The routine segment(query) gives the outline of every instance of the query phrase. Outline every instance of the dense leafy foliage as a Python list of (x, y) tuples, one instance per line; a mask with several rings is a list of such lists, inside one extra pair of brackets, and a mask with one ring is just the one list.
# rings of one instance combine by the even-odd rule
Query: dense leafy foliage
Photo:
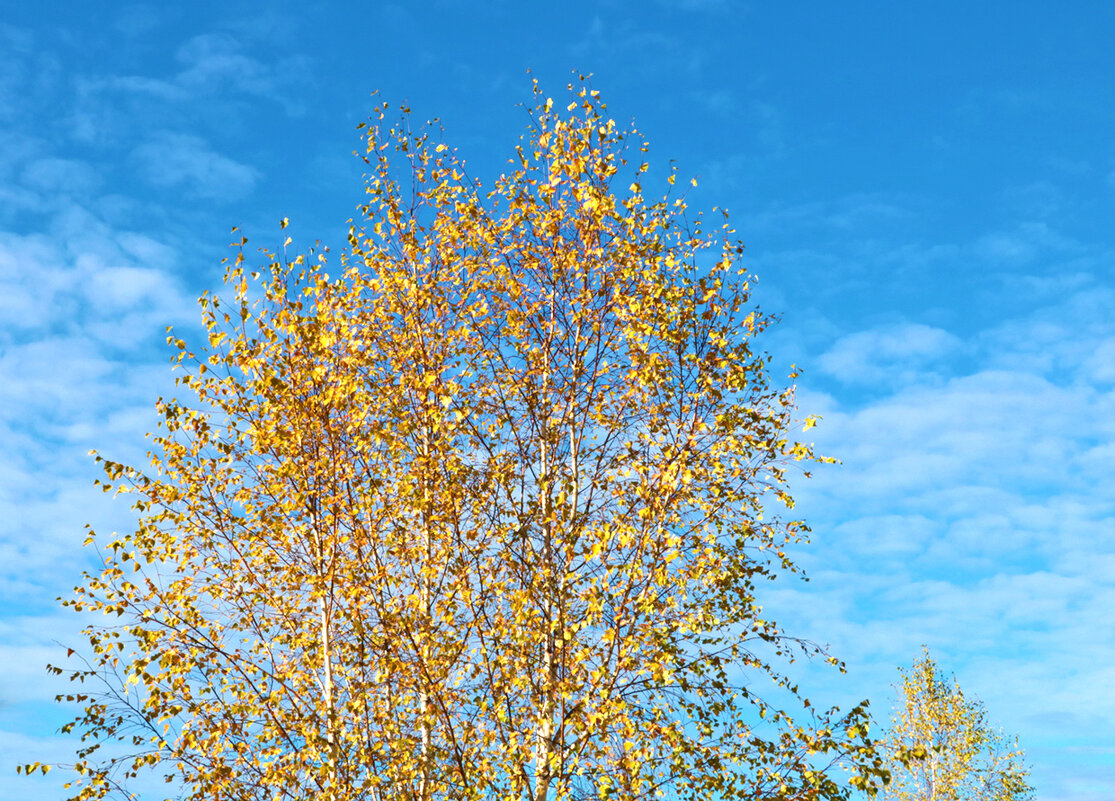
[[(510, 172), (483, 193), (452, 150), (403, 118), (391, 126), (384, 105), (366, 128), (369, 200), (334, 276), (320, 251), (293, 258), (269, 254), (266, 270), (248, 273), (242, 252), (227, 269), (228, 296), (201, 298), (209, 340), (200, 349), (174, 337), (185, 400), (161, 401), (162, 425), (146, 472), (105, 460), (107, 487), (133, 494), (142, 519), (136, 531), (104, 542), (105, 572), (86, 578), (71, 606), (118, 616), (122, 627), (93, 623), (79, 729), (92, 745), (80, 755), (77, 799), (105, 798), (147, 767), (163, 772), (187, 799), (684, 798), (841, 798), (883, 775), (863, 708), (817, 715), (772, 661), (820, 650), (786, 636), (759, 608), (759, 582), (794, 569), (786, 546), (804, 539), (806, 526), (773, 513), (793, 506), (785, 484), (790, 467), (815, 458), (796, 438), (792, 388), (773, 387), (752, 339), (769, 323), (753, 306), (728, 226), (709, 234), (687, 219), (685, 198), (644, 199), (646, 144), (608, 119), (596, 93), (581, 82), (563, 111), (541, 95)], [(116, 739), (131, 744), (127, 758), (93, 750)]]

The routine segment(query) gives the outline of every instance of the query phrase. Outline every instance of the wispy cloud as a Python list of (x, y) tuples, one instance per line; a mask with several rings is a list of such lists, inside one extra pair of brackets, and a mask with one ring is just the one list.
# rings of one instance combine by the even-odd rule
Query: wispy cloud
[(570, 55), (580, 64), (615, 63), (618, 59), (643, 64), (644, 68), (653, 73), (679, 70), (691, 76), (699, 75), (704, 62), (699, 49), (691, 46), (677, 35), (626, 20), (608, 20), (598, 15), (593, 17), (584, 33), (567, 48)]
[[(0, 230), (0, 452), (0, 565), (0, 662), (8, 666), (0, 685), (0, 749), (27, 759), (68, 759), (74, 746), (50, 735), (65, 714), (48, 701), (68, 688), (44, 672), (46, 662), (60, 662), (65, 652), (57, 643), (77, 645), (78, 616), (56, 612), (55, 597), (67, 594), (93, 556), (81, 548), (86, 522), (107, 529), (128, 527), (132, 513), (91, 486), (96, 470), (86, 450), (99, 446), (115, 458), (142, 465), (146, 444), (143, 434), (154, 426), (152, 399), (171, 390), (165, 355), (158, 346), (165, 322), (181, 318), (189, 299), (175, 277), (168, 247), (153, 237), (115, 228), (77, 202), (49, 189), (58, 176), (75, 173), (75, 164), (50, 162), (24, 176), (41, 205), (43, 232), (18, 234)], [(19, 784), (19, 798), (59, 797), (61, 790), (52, 780)]]
[(14, 102), (20, 94), (24, 84), (31, 80), (32, 61), (34, 60), (34, 39), (30, 32), (5, 23), (0, 23), (0, 50), (6, 54), (0, 61), (0, 121), (16, 117), (19, 106)]
[(728, 2), (730, 0), (655, 0), (656, 4), (665, 9), (687, 12), (720, 13), (730, 9), (738, 15), (742, 9), (747, 10), (742, 4)]
[(115, 140), (132, 141), (138, 121), (140, 133), (150, 129), (141, 122), (154, 119), (195, 127), (206, 120), (241, 119), (233, 111), (247, 99), (264, 100), (279, 105), (290, 116), (302, 113), (303, 107), (291, 99), (298, 94), (291, 89), (304, 81), (308, 62), (305, 55), (282, 56), (270, 62), (264, 62), (247, 54), (239, 40), (229, 33), (213, 32), (196, 36), (181, 44), (174, 55), (178, 70), (169, 75), (133, 74), (82, 74), (75, 78), (76, 96), (69, 124), (70, 131), (79, 141), (106, 145)]
[(225, 33), (210, 33), (194, 37), (179, 48), (175, 58), (183, 68), (175, 77), (173, 82), (185, 92), (206, 93), (218, 86), (224, 91), (231, 89), (264, 97), (276, 97), (279, 91), (279, 82), (274, 69), (240, 51), (240, 46), (235, 38)]
[(101, 176), (95, 167), (87, 162), (63, 158), (47, 157), (31, 161), (23, 170), (21, 181), (29, 188), (38, 192), (54, 196), (70, 196), (87, 197), (100, 188), (103, 183)]
[(155, 187), (181, 189), (207, 200), (238, 201), (251, 193), (259, 176), (258, 170), (215, 152), (204, 139), (193, 135), (163, 131), (135, 148), (134, 157), (143, 177)]
[(1014, 266), (1031, 263), (1038, 255), (1062, 255), (1080, 249), (1080, 245), (1043, 222), (1026, 222), (1020, 224), (1013, 230), (992, 233), (981, 238), (975, 245), (975, 253), (997, 266)]
[(925, 368), (947, 357), (961, 347), (961, 341), (955, 336), (941, 329), (917, 323), (903, 323), (855, 333), (840, 338), (818, 360), (821, 369), (845, 383), (873, 383), (884, 380), (897, 384), (911, 385)]

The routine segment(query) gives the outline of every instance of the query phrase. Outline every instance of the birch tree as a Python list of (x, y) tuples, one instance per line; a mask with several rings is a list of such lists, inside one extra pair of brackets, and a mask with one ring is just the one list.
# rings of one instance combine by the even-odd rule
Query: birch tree
[(323, 251), (265, 254), (266, 266), (252, 271), (242, 250), (227, 266), (225, 292), (200, 299), (208, 340), (192, 345), (172, 334), (182, 398), (160, 400), (161, 426), (143, 471), (102, 458), (106, 489), (132, 496), (141, 521), (131, 534), (88, 537), (104, 554), (104, 572), (86, 576), (68, 606), (110, 615), (88, 626), (87, 665), (75, 671), (83, 711), (70, 727), (88, 742), (76, 765), (75, 799), (108, 798), (144, 771), (163, 772), (181, 799), (427, 801), (442, 799), (842, 798), (884, 775), (863, 708), (817, 713), (783, 671), (801, 654), (838, 661), (787, 634), (761, 611), (761, 588), (776, 575), (795, 572), (791, 549), (806, 540), (807, 527), (792, 517), (787, 481), (816, 459), (795, 434), (814, 420), (795, 418), (792, 387), (773, 383), (755, 341), (771, 320), (757, 310), (731, 228), (706, 229), (667, 177), (664, 199), (646, 199), (646, 143), (608, 118), (598, 94), (581, 81), (559, 107), (540, 93), (509, 170), (485, 190), (431, 126), (415, 127), (383, 105), (365, 127), (368, 200), (334, 268)]
[(887, 741), (892, 779), (885, 796), (896, 801), (1024, 801), (1033, 797), (1023, 752), (1016, 739), (1012, 740), (990, 726), (984, 706), (980, 701), (964, 694), (954, 679), (942, 673), (926, 650), (909, 672), (903, 672), (897, 707)]

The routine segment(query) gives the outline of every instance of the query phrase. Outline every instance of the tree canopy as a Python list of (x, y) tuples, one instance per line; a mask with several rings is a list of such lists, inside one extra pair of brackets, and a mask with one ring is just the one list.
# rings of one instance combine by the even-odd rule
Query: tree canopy
[(964, 694), (955, 679), (944, 674), (926, 650), (909, 672), (903, 671), (897, 707), (887, 740), (892, 778), (885, 795), (897, 801), (1024, 801), (1033, 797), (1023, 751), (1018, 743), (990, 726), (983, 703)]
[(485, 191), (433, 126), (415, 127), (383, 105), (364, 129), (369, 170), (363, 218), (332, 273), (324, 250), (266, 255), (264, 269), (250, 271), (242, 250), (227, 266), (226, 294), (201, 297), (208, 341), (192, 345), (172, 334), (182, 398), (163, 400), (149, 468), (141, 470), (103, 458), (105, 489), (130, 493), (141, 518), (134, 532), (90, 538), (105, 554), (104, 572), (87, 576), (68, 606), (110, 614), (91, 623), (76, 729), (90, 745), (79, 753), (76, 799), (107, 798), (146, 770), (163, 772), (183, 799), (344, 799), (841, 798), (883, 775), (863, 708), (817, 713), (778, 664), (803, 653), (836, 660), (785, 633), (759, 606), (762, 582), (794, 569), (790, 547), (805, 540), (806, 524), (792, 518), (788, 480), (817, 457), (798, 439), (792, 386), (775, 383), (753, 341), (771, 321), (754, 306), (740, 246), (727, 223), (708, 233), (672, 185), (659, 201), (644, 197), (646, 143), (610, 120), (596, 93), (582, 79), (559, 107), (540, 93), (510, 170)]

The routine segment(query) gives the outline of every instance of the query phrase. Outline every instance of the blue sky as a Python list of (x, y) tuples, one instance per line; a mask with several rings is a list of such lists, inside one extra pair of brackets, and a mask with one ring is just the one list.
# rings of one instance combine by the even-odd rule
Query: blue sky
[[(438, 117), (478, 178), (500, 173), (525, 125), (531, 74), (556, 97), (575, 72), (590, 73), (618, 122), (633, 121), (650, 141), (652, 163), (700, 177), (695, 205), (728, 207), (759, 281), (758, 302), (783, 320), (765, 339), (778, 371), (799, 364), (801, 411), (824, 415), (815, 442), (844, 463), (794, 487), (816, 541), (796, 554), (813, 580), (772, 585), (767, 607), (790, 631), (826, 643), (848, 663), (848, 676), (800, 665), (803, 689), (819, 703), (849, 704), (867, 696), (885, 719), (897, 666), (912, 662), (923, 643), (1027, 750), (1040, 799), (1104, 801), (1115, 796), (1115, 308), (1115, 4), (1011, 2), (768, 4), (707, 0), (542, 3), (437, 1), (421, 4), (313, 2), (75, 3), (7, 3), (0, 21), (0, 463), (0, 748), (6, 762), (67, 758), (74, 744), (53, 734), (62, 717), (47, 701), (58, 689), (42, 671), (78, 626), (55, 605), (91, 558), (81, 547), (85, 522), (101, 530), (128, 525), (127, 510), (95, 491), (89, 447), (120, 460), (141, 463), (156, 396), (171, 389), (163, 326), (196, 329), (196, 295), (218, 285), (232, 225), (240, 225), (253, 246), (277, 246), (279, 218), (289, 216), (296, 243), (339, 246), (362, 195), (356, 124), (369, 116), (375, 89), (390, 103), (408, 101), (418, 118)], [(57, 798), (54, 776), (28, 782), (2, 767), (0, 799)]]

